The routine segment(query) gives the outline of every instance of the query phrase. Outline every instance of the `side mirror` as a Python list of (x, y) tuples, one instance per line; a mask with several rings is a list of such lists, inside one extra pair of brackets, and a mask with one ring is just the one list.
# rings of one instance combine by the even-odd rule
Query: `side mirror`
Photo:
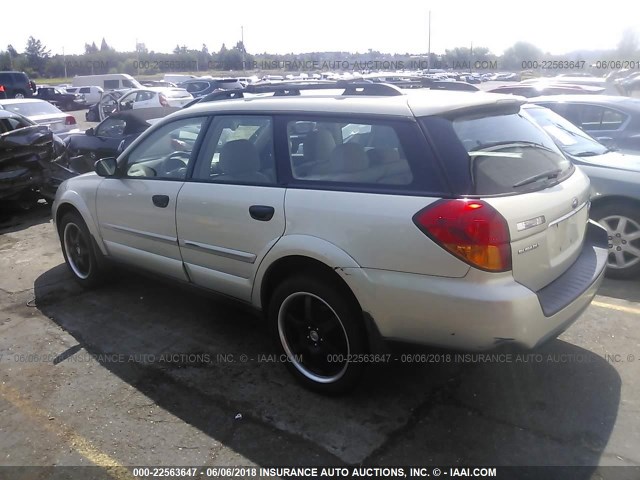
[(85, 135), (92, 136), (95, 134), (95, 131), (93, 127), (91, 128), (90, 128), (85, 131)]
[(108, 158), (103, 158), (95, 162), (95, 171), (99, 176), (104, 177), (111, 177), (115, 175), (117, 168), (117, 161), (115, 157), (106, 157)]

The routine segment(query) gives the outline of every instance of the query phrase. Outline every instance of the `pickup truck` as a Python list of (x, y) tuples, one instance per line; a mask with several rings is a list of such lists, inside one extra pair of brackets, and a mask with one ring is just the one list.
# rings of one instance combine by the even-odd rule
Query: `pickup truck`
[(58, 89), (51, 87), (39, 87), (33, 98), (44, 100), (63, 110), (74, 110), (87, 107), (81, 95), (69, 93), (64, 93)]

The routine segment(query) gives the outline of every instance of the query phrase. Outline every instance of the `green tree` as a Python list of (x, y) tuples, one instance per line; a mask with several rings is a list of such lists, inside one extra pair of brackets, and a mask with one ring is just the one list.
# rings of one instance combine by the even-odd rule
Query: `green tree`
[(92, 44), (85, 43), (85, 54), (91, 54), (96, 53), (99, 51), (94, 41)]
[(544, 56), (542, 50), (530, 43), (526, 42), (516, 42), (513, 46), (507, 49), (502, 56), (501, 68), (508, 70), (522, 70), (522, 66), (523, 62), (532, 61), (540, 61)]
[(50, 56), (50, 52), (42, 42), (36, 39), (31, 35), (28, 40), (25, 52), (27, 59), (27, 63), (32, 70), (40, 75), (43, 74), (45, 65), (47, 60)]
[(102, 52), (107, 52), (111, 50), (104, 37), (102, 39), (100, 50)]
[(12, 44), (9, 44), (7, 47), (7, 52), (14, 58), (18, 56), (19, 54)]

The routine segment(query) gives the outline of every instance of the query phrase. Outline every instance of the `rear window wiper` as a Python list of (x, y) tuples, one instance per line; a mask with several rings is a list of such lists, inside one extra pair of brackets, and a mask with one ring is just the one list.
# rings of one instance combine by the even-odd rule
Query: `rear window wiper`
[(543, 179), (551, 179), (556, 178), (562, 173), (562, 169), (556, 169), (552, 170), (546, 171), (527, 178), (513, 185), (512, 188), (517, 188), (537, 181)]

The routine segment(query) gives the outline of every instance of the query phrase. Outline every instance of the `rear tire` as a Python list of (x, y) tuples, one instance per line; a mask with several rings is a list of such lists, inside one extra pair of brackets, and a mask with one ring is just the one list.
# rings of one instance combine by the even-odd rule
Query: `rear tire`
[(274, 291), (269, 304), (268, 314), (271, 332), (281, 358), (287, 358), (286, 365), (291, 374), (306, 388), (325, 394), (338, 394), (353, 389), (361, 378), (364, 371), (364, 362), (352, 359), (367, 352), (367, 345), (362, 311), (346, 289), (337, 285), (335, 280), (322, 275), (315, 277), (299, 275), (285, 279)]
[(629, 279), (640, 275), (640, 211), (632, 204), (617, 202), (597, 206), (592, 209), (591, 217), (599, 223), (607, 230), (609, 249), (608, 266), (606, 272), (606, 277), (620, 279)]
[(64, 215), (60, 223), (59, 229), (59, 233), (63, 254), (67, 265), (75, 280), (82, 286), (86, 288), (92, 288), (99, 285), (105, 278), (104, 262), (99, 260), (98, 256), (101, 256), (101, 252), (97, 251), (90, 233), (83, 219), (78, 213), (71, 212)]

